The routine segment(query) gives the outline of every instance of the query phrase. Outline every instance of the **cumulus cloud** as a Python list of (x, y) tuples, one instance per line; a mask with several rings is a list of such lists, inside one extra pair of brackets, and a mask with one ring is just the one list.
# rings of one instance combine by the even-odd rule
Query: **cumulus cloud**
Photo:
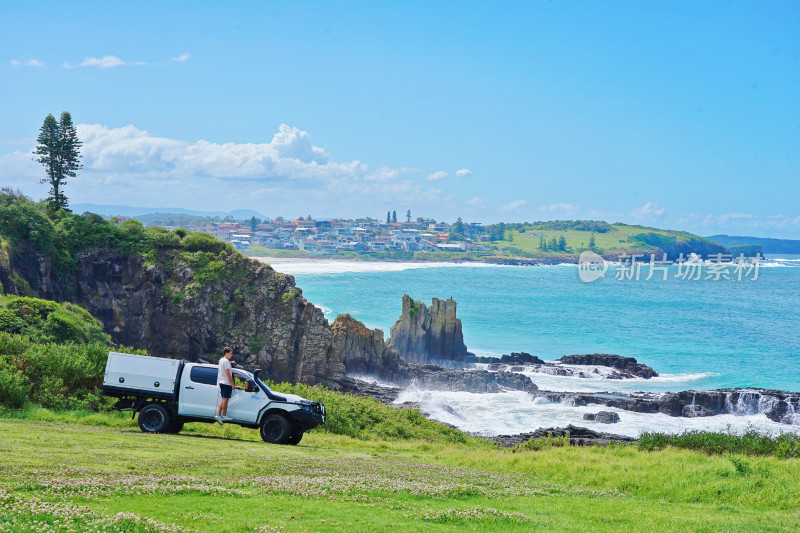
[(527, 200), (517, 200), (508, 203), (502, 206), (500, 210), (505, 213), (511, 212), (520, 208), (527, 204)]
[(428, 175), (427, 180), (430, 181), (439, 181), (445, 179), (448, 175), (446, 172), (442, 171), (438, 171)]
[(477, 196), (467, 201), (466, 204), (474, 208), (482, 208), (486, 205), (485, 204), (484, 200), (480, 197)]
[(25, 66), (41, 68), (46, 66), (45, 62), (37, 59), (29, 59), (25, 61), (21, 61), (14, 59), (10, 60), (10, 65), (18, 67), (21, 66)]
[(455, 172), (455, 176), (459, 178), (464, 178), (468, 177), (473, 174), (471, 173), (473, 172), (468, 169), (465, 168), (458, 170)]
[(105, 69), (128, 65), (130, 64), (113, 55), (107, 55), (100, 58), (87, 56), (82, 62), (75, 64), (63, 63), (63, 68), (92, 67), (96, 67)]
[[(190, 142), (157, 136), (133, 126), (110, 128), (97, 124), (78, 124), (78, 136), (83, 142), (82, 150), (84, 167), (78, 177), (70, 182), (68, 194), (74, 202), (113, 203), (160, 206), (166, 203), (176, 207), (214, 208), (220, 205), (235, 207), (246, 206), (268, 212), (296, 216), (302, 211), (327, 207), (331, 214), (361, 216), (372, 206), (380, 206), (379, 212), (399, 202), (417, 206), (437, 205), (446, 200), (439, 189), (424, 188), (404, 177), (409, 169), (371, 166), (359, 161), (335, 161), (325, 149), (313, 144), (308, 132), (283, 124), (267, 143), (214, 143), (203, 140)], [(0, 175), (14, 177), (9, 184), (30, 192), (41, 171), (28, 151), (0, 155)]]
[(176, 57), (171, 58), (170, 61), (175, 62), (184, 62), (188, 60), (191, 56), (191, 54), (187, 52), (180, 55)]
[(659, 206), (658, 202), (647, 202), (647, 203), (631, 212), (630, 216), (639, 221), (655, 220), (663, 217), (665, 213), (665, 209)]

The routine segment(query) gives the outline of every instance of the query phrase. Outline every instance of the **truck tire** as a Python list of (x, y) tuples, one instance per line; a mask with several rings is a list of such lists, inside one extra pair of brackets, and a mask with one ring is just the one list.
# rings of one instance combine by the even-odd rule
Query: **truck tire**
[(157, 404), (148, 404), (139, 412), (138, 421), (138, 425), (143, 432), (152, 433), (167, 433), (171, 423), (171, 416), (167, 409), (161, 405)]
[(163, 433), (175, 434), (179, 433), (183, 428), (184, 422), (180, 420), (174, 420), (170, 422), (170, 423), (167, 429)]
[(262, 422), (260, 432), (262, 439), (265, 443), (280, 444), (286, 444), (291, 437), (292, 433), (291, 425), (283, 414), (274, 413), (267, 416)]
[(302, 438), (304, 433), (301, 431), (295, 431), (289, 438), (286, 443), (290, 445), (296, 445), (300, 442)]

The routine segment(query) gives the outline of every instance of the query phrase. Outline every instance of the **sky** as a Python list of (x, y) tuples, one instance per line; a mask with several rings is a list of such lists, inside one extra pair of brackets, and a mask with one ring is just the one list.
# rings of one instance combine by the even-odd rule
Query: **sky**
[(452, 222), (457, 217), (483, 223), (588, 218), (685, 230), (703, 235), (722, 234), (800, 238), (800, 3), (792, 1), (553, 1), (513, 2), (69, 2), (1, 2), (0, 13), (0, 185), (18, 188), (36, 200), (47, 195), (48, 187), (37, 183), (44, 170), (30, 157), (44, 116), (69, 111), (81, 137), (84, 169), (64, 189), (71, 202), (221, 211), (250, 208), (270, 217), (385, 217), (388, 210)]

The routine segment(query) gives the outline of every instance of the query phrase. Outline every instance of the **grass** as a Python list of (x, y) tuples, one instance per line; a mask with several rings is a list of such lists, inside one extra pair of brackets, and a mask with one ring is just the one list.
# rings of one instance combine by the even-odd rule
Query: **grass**
[(141, 433), (130, 418), (120, 414), (58, 413), (32, 408), (25, 412), (5, 413), (0, 420), (0, 459), (5, 469), (0, 481), (0, 531), (33, 531), (31, 524), (81, 522), (75, 530), (162, 531), (181, 529), (203, 531), (586, 531), (794, 531), (800, 528), (800, 462), (769, 457), (715, 456), (670, 447), (649, 453), (632, 446), (599, 448), (549, 447), (535, 451), (497, 449), (471, 440), (461, 444), (415, 440), (363, 440), (313, 431), (296, 447), (264, 445), (254, 430), (189, 423), (180, 435), (149, 435)]
[(238, 250), (244, 255), (250, 257), (296, 258), (306, 258), (312, 255), (303, 250), (289, 249), (276, 249), (268, 248), (258, 245), (252, 245), (246, 249)]
[(654, 247), (638, 243), (634, 243), (627, 241), (631, 236), (644, 233), (655, 233), (665, 235), (673, 235), (679, 237), (689, 237), (688, 233), (623, 224), (612, 224), (612, 230), (606, 233), (594, 233), (587, 231), (565, 230), (558, 231), (533, 228), (524, 232), (512, 231), (512, 241), (496, 241), (492, 243), (502, 247), (510, 247), (535, 256), (541, 256), (564, 255), (565, 252), (553, 251), (543, 251), (539, 249), (540, 239), (539, 235), (543, 235), (549, 243), (552, 238), (558, 239), (563, 235), (571, 254), (578, 254), (584, 250), (588, 250), (591, 237), (595, 236), (595, 246), (605, 253), (617, 253), (634, 249), (641, 252), (651, 251)]

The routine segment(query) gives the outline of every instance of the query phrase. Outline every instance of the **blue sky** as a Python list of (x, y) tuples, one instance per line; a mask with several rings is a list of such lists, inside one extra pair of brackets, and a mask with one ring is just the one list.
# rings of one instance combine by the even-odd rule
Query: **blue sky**
[(795, 2), (550, 2), (227, 2), (138, 2), (110, 7), (102, 2), (4, 4), (0, 27), (0, 184), (18, 187), (37, 199), (47, 193), (34, 179), (42, 173), (28, 155), (45, 114), (70, 110), (84, 142), (84, 171), (66, 187), (73, 203), (167, 206), (220, 211), (249, 207), (270, 216), (384, 216), (388, 209), (451, 221), (457, 217), (485, 222), (575, 218), (594, 218), (684, 229), (702, 234), (725, 233), (800, 238), (800, 5)]

